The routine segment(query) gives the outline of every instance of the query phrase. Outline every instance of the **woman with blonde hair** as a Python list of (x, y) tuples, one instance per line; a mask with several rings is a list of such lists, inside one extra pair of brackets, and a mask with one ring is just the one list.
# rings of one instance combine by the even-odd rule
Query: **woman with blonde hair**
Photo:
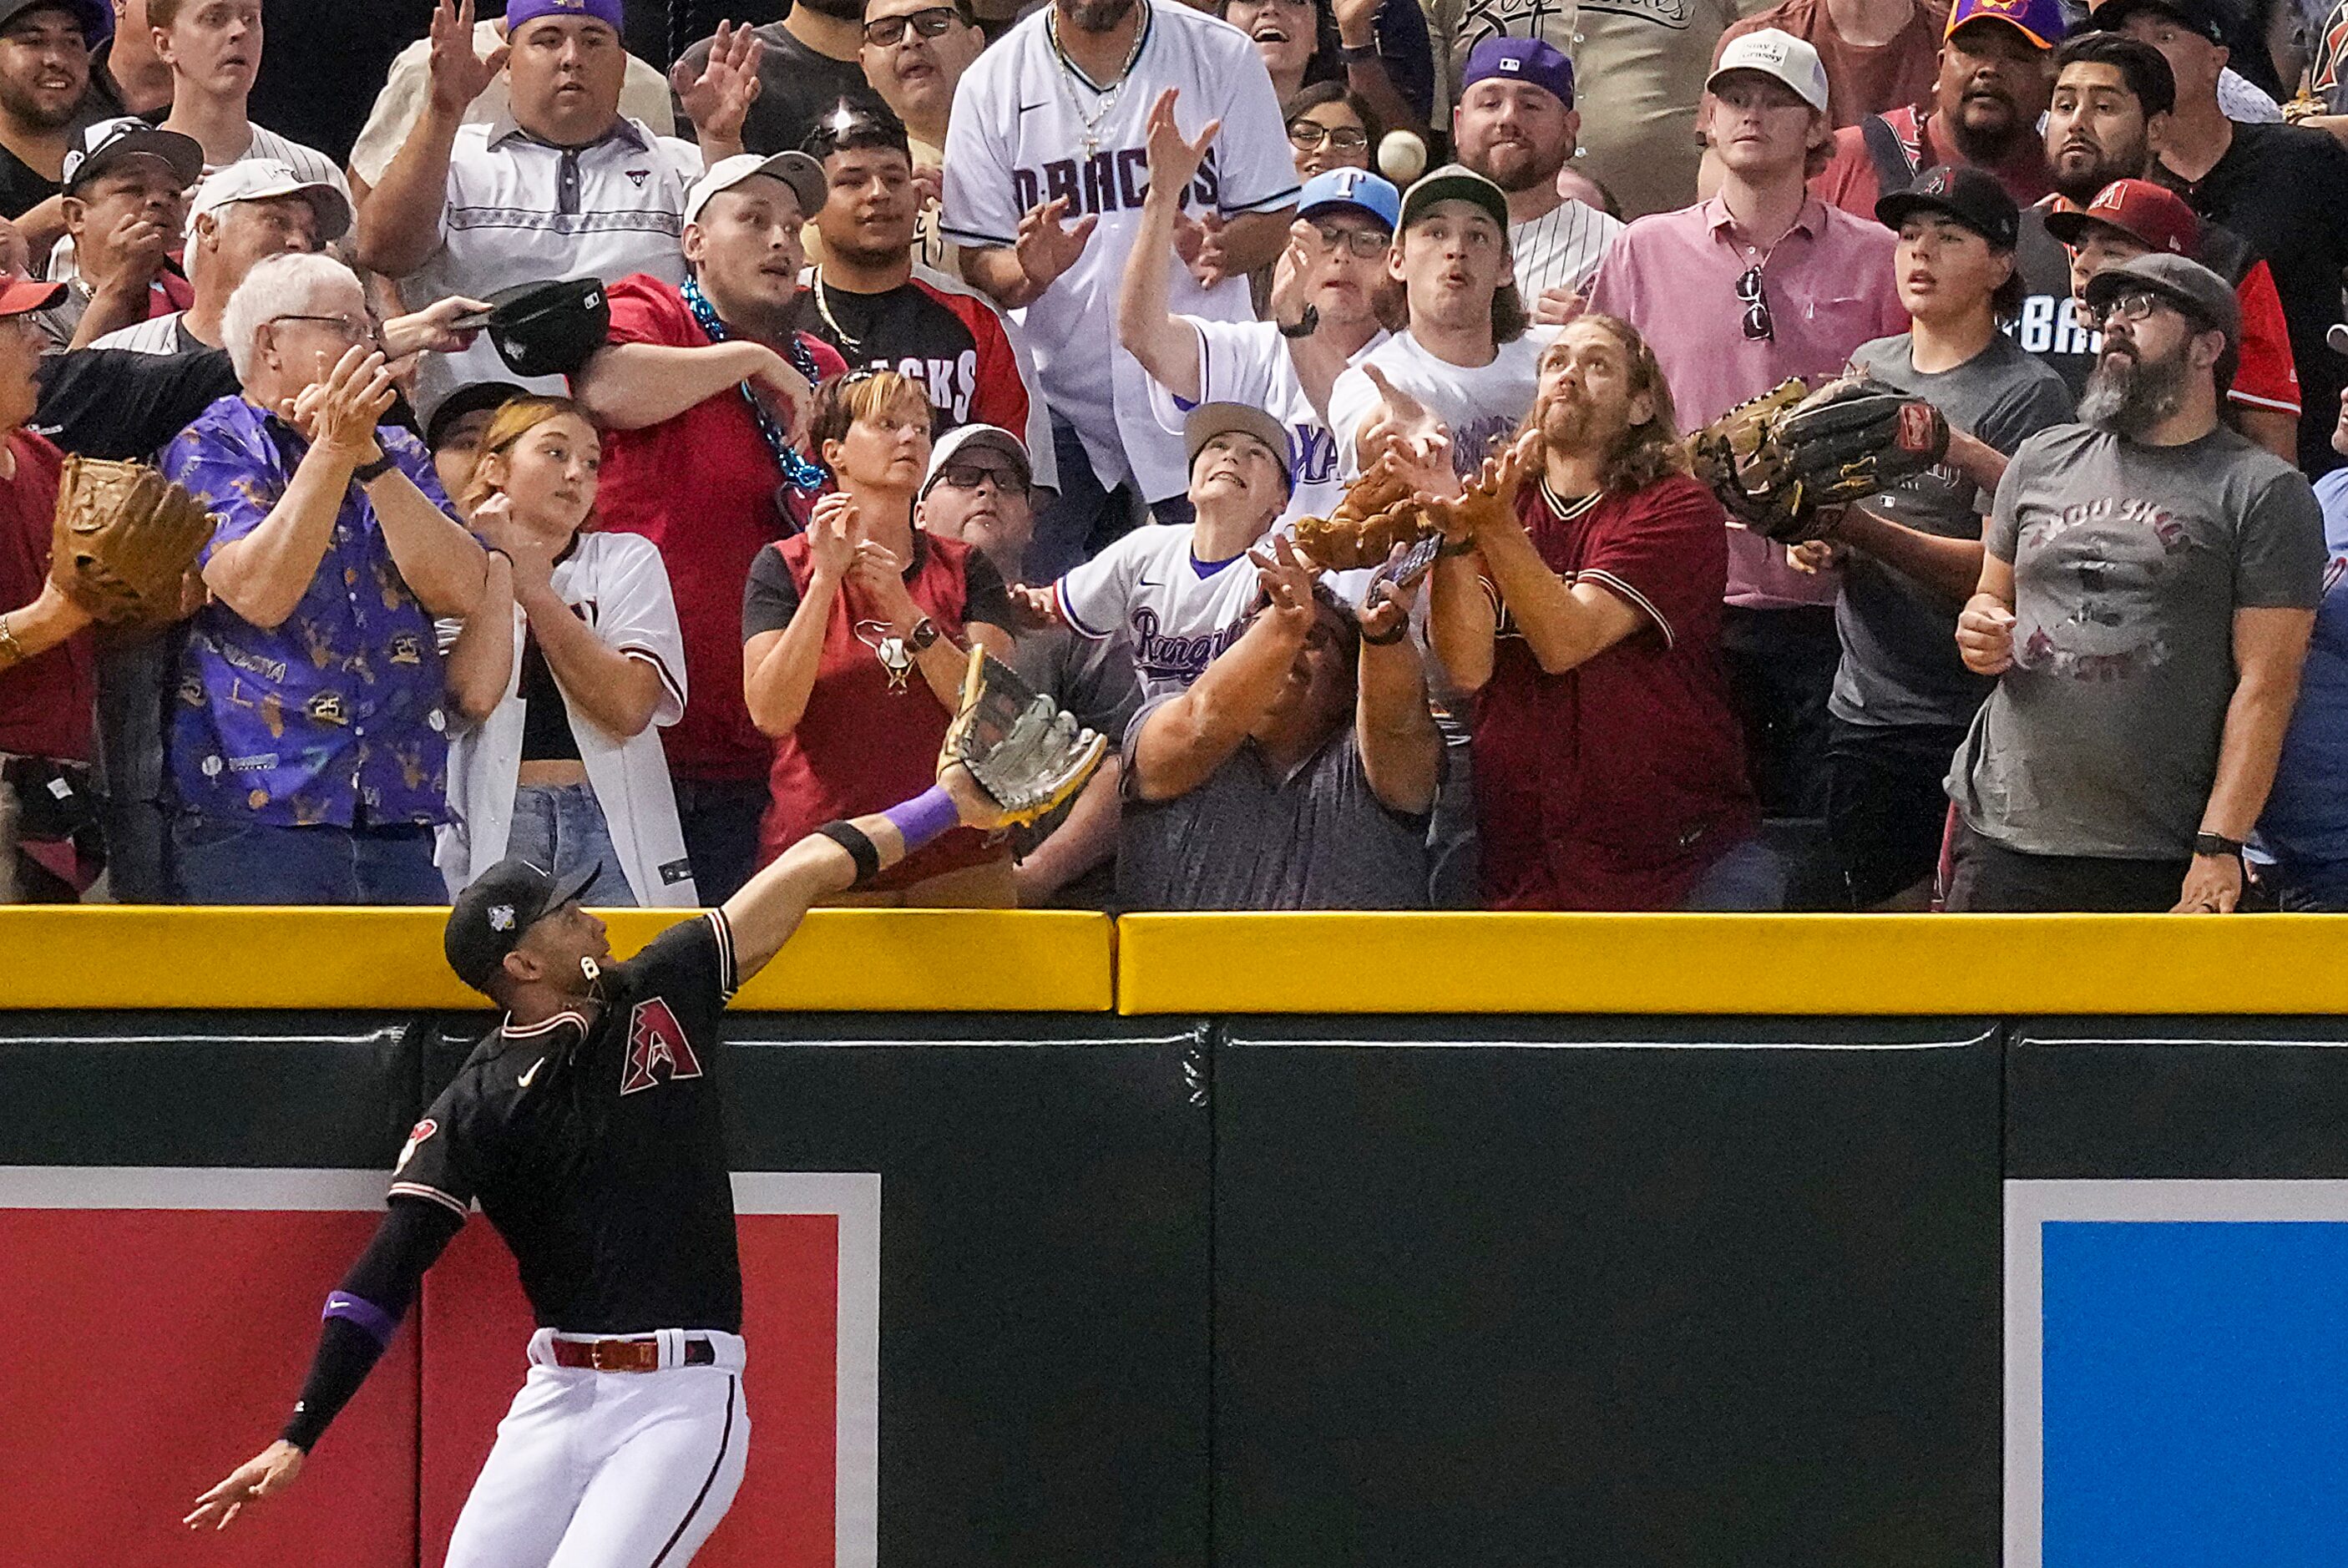
[[(922, 386), (889, 370), (858, 370), (822, 383), (815, 397), (807, 437), (839, 487), (816, 503), (808, 531), (761, 551), (751, 570), (744, 607), (744, 690), (752, 720), (777, 742), (759, 863), (826, 822), (880, 810), (926, 789), (958, 697), (971, 644), (1008, 657), (1013, 614), (1002, 576), (980, 550), (916, 530), (911, 513), (931, 459), (931, 407)], [(850, 895), (852, 902), (1009, 908), (1015, 903), (1009, 848), (968, 829), (953, 829)]]
[(693, 906), (697, 901), (657, 728), (681, 717), (686, 696), (682, 637), (665, 568), (649, 541), (592, 527), (602, 450), (597, 429), (582, 407), (566, 397), (520, 396), (500, 406), (483, 434), (464, 498), (473, 529), (490, 548), (485, 595), (448, 648), (448, 702), (462, 727), (451, 745), (449, 802), (456, 822), (441, 831), (438, 859), (453, 894), (507, 855), (519, 855), (558, 875), (599, 863), (592, 901), (597, 904)]

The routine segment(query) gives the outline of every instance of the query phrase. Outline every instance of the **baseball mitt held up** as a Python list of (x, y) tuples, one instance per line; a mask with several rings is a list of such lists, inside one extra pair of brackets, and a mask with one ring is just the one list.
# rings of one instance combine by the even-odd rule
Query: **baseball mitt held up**
[(1813, 392), (1792, 377), (1769, 392), (1738, 405), (1688, 438), (1686, 447), (1694, 476), (1713, 489), (1735, 520), (1775, 541), (1790, 544), (1829, 535), (1839, 509), (1941, 462), (1951, 437), (1945, 418), (1931, 405), (1872, 380), (1852, 377), (1830, 381)]
[(1413, 544), (1437, 529), (1426, 515), (1398, 459), (1391, 456), (1383, 458), (1350, 487), (1330, 518), (1303, 517), (1293, 526), (1295, 544), (1324, 570), (1350, 571), (1376, 566), (1387, 561), (1396, 545)]
[(974, 646), (970, 650), (959, 709), (947, 732), (940, 758), (939, 773), (959, 761), (1010, 823), (1031, 823), (1050, 812), (1080, 789), (1102, 760), (1107, 742), (1031, 686), (1010, 667)]
[(214, 532), (215, 521), (184, 488), (144, 464), (67, 456), (63, 464), (53, 525), (51, 580), (67, 598), (98, 622), (118, 625), (170, 621), (180, 615), (183, 578)]

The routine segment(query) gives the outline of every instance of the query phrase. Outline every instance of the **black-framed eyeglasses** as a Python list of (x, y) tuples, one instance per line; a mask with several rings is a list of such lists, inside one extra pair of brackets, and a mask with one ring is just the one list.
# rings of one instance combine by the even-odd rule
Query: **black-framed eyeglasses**
[(862, 33), (863, 42), (877, 47), (891, 47), (898, 45), (909, 26), (922, 38), (934, 38), (942, 35), (956, 18), (956, 13), (950, 5), (924, 9), (902, 15), (880, 19), (864, 25)]
[(1735, 285), (1736, 298), (1746, 305), (1742, 324), (1744, 336), (1749, 341), (1772, 341), (1774, 337), (1774, 323), (1766, 295), (1762, 266), (1756, 263), (1739, 277)]
[(2157, 310), (2176, 308), (2174, 302), (2154, 291), (2133, 290), (2114, 294), (2100, 308), (2087, 307), (2079, 312), (2084, 324), (2092, 330), (2100, 331), (2115, 322), (2131, 324), (2146, 319)]
[(975, 490), (982, 482), (991, 480), (999, 494), (1026, 494), (1029, 488), (1012, 467), (960, 461), (950, 463), (940, 470), (939, 481), (956, 490)]
[(1370, 260), (1384, 256), (1391, 247), (1391, 236), (1382, 231), (1342, 228), (1332, 225), (1315, 225), (1318, 236), (1323, 247), (1330, 251), (1347, 250), (1357, 259)]
[(1305, 151), (1317, 150), (1325, 143), (1334, 150), (1343, 151), (1360, 151), (1368, 148), (1367, 131), (1354, 127), (1329, 127), (1306, 119), (1300, 119), (1288, 123), (1287, 133), (1292, 146)]

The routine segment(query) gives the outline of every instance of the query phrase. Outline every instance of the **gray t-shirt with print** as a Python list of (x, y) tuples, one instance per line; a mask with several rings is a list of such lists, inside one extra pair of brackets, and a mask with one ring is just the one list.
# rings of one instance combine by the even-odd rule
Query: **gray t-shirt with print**
[(1391, 811), (1373, 791), (1349, 722), (1313, 755), (1282, 777), (1250, 738), (1197, 789), (1167, 802), (1145, 802), (1133, 794), (1133, 751), (1147, 720), (1159, 707), (1183, 695), (1171, 692), (1143, 707), (1128, 728), (1125, 746), (1127, 793), (1121, 822), (1117, 866), (1118, 906), (1141, 911), (1398, 910), (1427, 908), (1429, 893), (1428, 819)]
[(2316, 608), (2326, 559), (2321, 511), (2306, 479), (2283, 461), (2226, 428), (2181, 447), (2131, 444), (2097, 427), (2058, 425), (2023, 444), (1998, 490), (1985, 541), (1989, 552), (2015, 568), (2014, 661), (1976, 718), (1949, 777), (1949, 790), (1972, 830), (2012, 850), (2048, 855), (2180, 860), (2188, 857), (2215, 776), (2225, 716), (2236, 682), (2230, 624), (2237, 608)]
[[(1952, 640), (1961, 603), (1859, 551), (1849, 561), (1836, 617), (1844, 650), (1828, 704), (1834, 717), (1859, 726), (1965, 725), (1993, 685), (1964, 668)], [(2075, 417), (2072, 399), (2060, 376), (2003, 334), (1994, 334), (1985, 349), (1952, 370), (1925, 374), (1913, 367), (1911, 335), (1904, 334), (1863, 344), (1852, 356), (1853, 367), (1902, 392), (1931, 403), (1952, 427), (2010, 456), (2029, 435)], [(1922, 533), (1953, 539), (1978, 540), (1989, 498), (1979, 485), (1945, 462), (1886, 490), (1863, 504), (1869, 511)]]

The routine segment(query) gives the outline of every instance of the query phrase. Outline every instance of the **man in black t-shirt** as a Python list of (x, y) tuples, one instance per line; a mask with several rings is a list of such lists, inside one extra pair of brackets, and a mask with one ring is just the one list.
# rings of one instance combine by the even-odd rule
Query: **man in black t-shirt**
[[(109, 25), (104, 8), (94, 0), (0, 0), (0, 215), (15, 221), (62, 193), (63, 160), (73, 144), (72, 133), (90, 87), (90, 45)], [(26, 227), (36, 254), (44, 255), (62, 230), (54, 204), (39, 222)]]
[[(758, 68), (760, 91), (749, 109), (741, 135), (745, 150), (763, 156), (800, 149), (821, 118), (843, 97), (860, 98), (878, 108), (885, 108), (867, 79), (860, 60), (863, 0), (800, 0), (781, 21), (752, 29), (763, 46)], [(715, 39), (707, 37), (691, 46), (680, 58), (684, 70), (697, 73), (706, 65)]]
[(742, 1288), (722, 1119), (726, 1074), (719, 1016), (738, 986), (772, 959), (815, 901), (841, 892), (955, 826), (994, 829), (1004, 817), (956, 764), (926, 793), (891, 810), (823, 827), (789, 848), (721, 907), (673, 926), (628, 962), (613, 965), (602, 923), (579, 906), (594, 871), (559, 880), (518, 859), (499, 862), (465, 891), (449, 915), (444, 944), (453, 971), (507, 1011), (413, 1130), (392, 1175), (386, 1219), (328, 1303), (313, 1367), (281, 1438), (203, 1495), (184, 1522), (219, 1527), (297, 1478), (306, 1455), (383, 1354), (428, 1269), (478, 1203), (513, 1253), (539, 1328), (529, 1345), (530, 1371), (453, 1532), (447, 1568), (688, 1562), (727, 1509), (746, 1467), (748, 1420), (742, 1403)]

